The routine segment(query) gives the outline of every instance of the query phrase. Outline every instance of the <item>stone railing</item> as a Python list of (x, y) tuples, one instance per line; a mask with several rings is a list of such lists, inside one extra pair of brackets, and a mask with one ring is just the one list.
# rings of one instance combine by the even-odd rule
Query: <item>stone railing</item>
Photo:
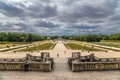
[[(90, 71), (105, 70), (120, 70), (120, 58), (98, 58), (95, 56), (94, 55), (94, 54), (89, 55), (85, 56), (82, 56), (78, 55), (78, 51), (77, 53), (73, 53), (71, 58), (68, 59), (69, 67), (70, 65), (71, 70), (75, 72), (82, 71)], [(75, 55), (75, 54), (79, 56), (73, 57), (73, 54)]]
[[(24, 67), (25, 63), (23, 62), (4, 62), (0, 63), (0, 70), (4, 70), (17, 71), (23, 71), (24, 69)], [(52, 67), (50, 62), (30, 62), (29, 65), (28, 71), (52, 71)]]
[(33, 56), (29, 54), (27, 54), (26, 57), (20, 59), (16, 59), (4, 58), (0, 58), (0, 70), (4, 70), (17, 71), (21, 71), (25, 70), (25, 65), (27, 64), (29, 66), (27, 70), (28, 71), (52, 71), (53, 66), (54, 62), (53, 58), (46, 57), (48, 58), (45, 57), (43, 58), (39, 56)]
[(120, 62), (73, 62), (72, 65), (72, 70), (73, 72), (84, 71), (93, 71), (106, 70), (120, 70)]

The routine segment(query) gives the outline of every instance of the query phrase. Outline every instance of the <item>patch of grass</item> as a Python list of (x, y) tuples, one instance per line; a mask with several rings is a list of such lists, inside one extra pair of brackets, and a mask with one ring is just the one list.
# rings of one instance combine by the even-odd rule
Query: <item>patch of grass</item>
[[(105, 49), (115, 51), (120, 52), (120, 50), (109, 48), (109, 47), (114, 47), (110, 44), (105, 45), (107, 44), (101, 44), (101, 42), (92, 42), (91, 46), (92, 44), (96, 44), (98, 45), (93, 45), (96, 47)], [(103, 47), (103, 46), (108, 46), (108, 49), (107, 47)], [(108, 43), (110, 42), (105, 42)], [(120, 47), (115, 47), (118, 48)], [(118, 42), (118, 44), (119, 44), (119, 43)], [(100, 47), (100, 45), (101, 45), (101, 46)], [(110, 46), (110, 45), (111, 45), (112, 46)]]
[(65, 43), (65, 46), (68, 48), (75, 50), (85, 50), (90, 51), (88, 50), (97, 51), (103, 51), (103, 50), (90, 47), (78, 44), (74, 43)]
[(0, 42), (0, 49), (3, 48), (7, 48), (11, 47), (20, 46), (25, 44), (29, 44), (31, 43), (23, 42)]
[(113, 49), (104, 47), (98, 46), (94, 46), (96, 47), (106, 49), (114, 51), (120, 52), (120, 50)]
[(93, 44), (101, 45), (105, 46), (112, 47), (120, 48), (120, 43), (107, 42), (93, 42)]
[(4, 52), (16, 49), (23, 48), (24, 47), (28, 47), (26, 46), (27, 45), (23, 46), (13, 48), (9, 48), (4, 50), (0, 50), (0, 52)]
[(120, 41), (120, 40), (102, 40), (99, 42), (110, 42), (119, 43)]
[(43, 50), (49, 50), (54, 48), (56, 44), (54, 43), (45, 43), (43, 44), (31, 47), (24, 49), (18, 51), (30, 51)]

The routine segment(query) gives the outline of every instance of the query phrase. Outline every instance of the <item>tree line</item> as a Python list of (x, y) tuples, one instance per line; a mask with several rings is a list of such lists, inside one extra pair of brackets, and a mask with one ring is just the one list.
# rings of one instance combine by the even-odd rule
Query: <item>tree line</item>
[(32, 33), (28, 34), (22, 33), (17, 33), (13, 32), (15, 33), (5, 32), (0, 32), (0, 41), (3, 42), (1, 41), (12, 42), (30, 42), (37, 41), (41, 41), (46, 39), (46, 37), (35, 34), (30, 34)]
[(100, 42), (101, 40), (104, 41), (109, 41), (107, 40), (112, 41), (119, 41), (120, 43), (120, 33), (116, 33), (118, 34), (107, 35), (95, 34), (89, 34), (76, 36), (61, 36), (63, 39), (72, 40), (84, 41), (89, 42)]
[(109, 41), (107, 40), (112, 41), (119, 41), (120, 43), (120, 33), (108, 35), (94, 34), (90, 34), (75, 36), (56, 36), (58, 35), (52, 36), (42, 36), (37, 34), (33, 34), (29, 33), (30, 34), (21, 33), (17, 33), (13, 32), (15, 33), (5, 32), (0, 32), (0, 42), (4, 41), (8, 42), (6, 41), (11, 42), (32, 42), (37, 41), (48, 40), (52, 39), (52, 40), (56, 39), (61, 38), (68, 40), (76, 40), (80, 41), (93, 42), (100, 42), (101, 40), (105, 41)]

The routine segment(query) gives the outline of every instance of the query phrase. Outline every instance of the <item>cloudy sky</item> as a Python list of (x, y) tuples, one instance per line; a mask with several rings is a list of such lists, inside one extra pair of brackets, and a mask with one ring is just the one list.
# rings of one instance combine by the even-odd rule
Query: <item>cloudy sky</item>
[(31, 33), (35, 33), (43, 35), (70, 35), (89, 34), (87, 33), (94, 34), (92, 33), (97, 34), (101, 33), (104, 34), (111, 34), (120, 32), (120, 0), (0, 0), (0, 31), (5, 31), (18, 32)]

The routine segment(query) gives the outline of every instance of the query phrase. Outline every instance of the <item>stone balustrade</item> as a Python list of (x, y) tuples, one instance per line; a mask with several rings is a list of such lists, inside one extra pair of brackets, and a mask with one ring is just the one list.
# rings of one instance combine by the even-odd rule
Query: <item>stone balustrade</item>
[(72, 70), (73, 72), (84, 71), (94, 71), (107, 70), (120, 70), (120, 62), (73, 62), (72, 65)]
[[(51, 62), (31, 62), (30, 61), (28, 70), (31, 71), (52, 71), (52, 69)], [(22, 62), (2, 62), (4, 63), (0, 63), (0, 70), (6, 70), (9, 71), (7, 70), (12, 71), (23, 71), (24, 69), (24, 64), (26, 63)]]
[[(0, 58), (0, 70), (4, 70), (15, 71), (21, 71), (25, 70), (25, 67), (24, 67), (26, 63), (26, 62), (30, 62), (29, 63), (28, 71), (52, 71), (53, 66), (54, 62), (53, 58), (48, 57), (34, 56), (33, 56), (29, 54), (27, 54), (26, 57), (19, 59), (4, 58)], [(44, 53), (41, 54), (44, 56)], [(49, 54), (48, 52), (47, 54)], [(46, 53), (45, 54), (46, 56)]]
[[(73, 72), (86, 71), (92, 71), (107, 70), (120, 70), (120, 58), (98, 58), (95, 56), (94, 55), (94, 54), (89, 55), (85, 56), (81, 56), (80, 53), (76, 52), (75, 51), (72, 55), (72, 57), (68, 59), (68, 62), (70, 67)], [(75, 57), (73, 57), (73, 55), (78, 55)]]

